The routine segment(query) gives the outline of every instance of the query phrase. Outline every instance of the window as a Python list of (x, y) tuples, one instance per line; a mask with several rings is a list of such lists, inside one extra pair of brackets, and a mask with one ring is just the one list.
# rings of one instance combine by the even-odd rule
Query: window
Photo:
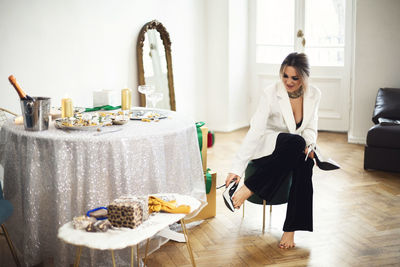
[[(345, 0), (257, 0), (256, 15), (256, 63), (280, 64), (283, 58), (292, 51), (306, 52), (309, 57), (311, 65), (318, 66), (344, 66), (345, 22)], [(297, 37), (300, 30), (304, 32), (304, 36)], [(301, 42), (305, 39), (305, 45)]]

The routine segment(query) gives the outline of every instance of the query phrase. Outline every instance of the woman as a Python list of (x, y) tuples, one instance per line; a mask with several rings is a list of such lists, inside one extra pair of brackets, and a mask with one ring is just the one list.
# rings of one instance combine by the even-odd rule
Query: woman
[(224, 192), (225, 201), (232, 210), (240, 208), (244, 201), (254, 194), (268, 201), (287, 175), (292, 172), (292, 184), (289, 195), (286, 218), (283, 228), (284, 233), (279, 244), (280, 248), (290, 248), (295, 246), (294, 239), (294, 231), (302, 230), (313, 231), (312, 218), (312, 197), (313, 191), (312, 184), (313, 152), (308, 153), (308, 146), (316, 143), (317, 135), (317, 123), (318, 117), (317, 112), (321, 94), (319, 89), (308, 84), (309, 70), (308, 60), (305, 54), (296, 52), (288, 55), (280, 66), (280, 81), (270, 86), (264, 90), (257, 109), (251, 120), (250, 128), (233, 162), (231, 171), (226, 178), (226, 191), (230, 191), (232, 195), (244, 172), (250, 160), (255, 164), (257, 171), (252, 176), (248, 177), (241, 188), (234, 194), (232, 198), (227, 200)]

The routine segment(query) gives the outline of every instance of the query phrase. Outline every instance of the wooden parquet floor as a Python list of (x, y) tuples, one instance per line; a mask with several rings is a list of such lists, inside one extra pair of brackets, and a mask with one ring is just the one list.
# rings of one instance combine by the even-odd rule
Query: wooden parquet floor
[[(314, 168), (313, 184), (314, 188), (314, 232), (297, 232), (295, 236), (296, 248), (288, 250), (282, 250), (277, 247), (281, 234), (287, 205), (273, 206), (272, 215), (267, 208), (265, 233), (262, 233), (262, 206), (246, 203), (244, 219), (241, 210), (232, 213), (225, 206), (222, 199), (222, 190), (217, 193), (217, 216), (189, 229), (189, 235), (197, 266), (211, 267), (216, 266), (364, 266), (400, 266), (400, 173), (392, 173), (377, 171), (365, 171), (363, 167), (364, 145), (347, 144), (347, 134), (320, 132), (318, 143), (325, 156), (329, 155), (342, 166), (341, 170), (326, 172)], [(216, 133), (216, 144), (208, 151), (208, 166), (217, 173), (217, 184), (222, 184), (229, 170), (232, 158), (240, 145), (247, 129), (243, 129), (230, 133)], [(170, 241), (148, 257), (148, 266), (191, 266), (186, 244)], [(9, 262), (12, 267), (12, 259), (5, 244), (4, 238), (0, 238), (1, 262)]]
[[(262, 233), (262, 206), (246, 203), (245, 208), (245, 217), (242, 219), (242, 210), (232, 213), (225, 206), (222, 199), (222, 189), (217, 194), (217, 217), (204, 221), (199, 225), (188, 230), (197, 266), (320, 266), (400, 266), (400, 173), (392, 173), (377, 171), (367, 171), (363, 170), (364, 145), (347, 144), (347, 135), (340, 133), (320, 132), (318, 142), (324, 155), (329, 155), (342, 166), (340, 170), (327, 172), (314, 168), (313, 184), (314, 188), (314, 232), (297, 232), (295, 236), (296, 248), (289, 250), (278, 249), (277, 245), (280, 239), (286, 211), (286, 205), (273, 206), (271, 217), (267, 208), (265, 234)], [(217, 184), (223, 183), (229, 170), (232, 158), (240, 145), (247, 129), (243, 129), (230, 133), (216, 133), (216, 143), (208, 152), (208, 166), (217, 172)], [(170, 241), (148, 258), (149, 266), (191, 266), (185, 244)]]

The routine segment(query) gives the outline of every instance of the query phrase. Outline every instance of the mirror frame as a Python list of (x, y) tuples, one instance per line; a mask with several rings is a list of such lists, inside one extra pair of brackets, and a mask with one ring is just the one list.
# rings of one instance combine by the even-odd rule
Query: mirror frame
[[(143, 57), (143, 49), (145, 38), (145, 34), (148, 30), (153, 29), (157, 30), (159, 33), (163, 43), (165, 51), (167, 67), (167, 74), (169, 94), (170, 104), (170, 110), (176, 111), (175, 95), (174, 91), (173, 74), (172, 66), (171, 49), (171, 43), (170, 39), (169, 34), (163, 24), (156, 20), (152, 20), (144, 25), (141, 30), (138, 37), (137, 44), (137, 56), (139, 81), (139, 85), (146, 85), (144, 74)], [(142, 107), (146, 106), (146, 102), (145, 95), (139, 93), (140, 97), (140, 104)]]

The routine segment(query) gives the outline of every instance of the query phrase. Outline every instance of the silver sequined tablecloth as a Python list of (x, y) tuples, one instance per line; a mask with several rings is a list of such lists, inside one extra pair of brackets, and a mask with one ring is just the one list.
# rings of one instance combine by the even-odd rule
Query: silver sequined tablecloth
[[(26, 132), (22, 125), (15, 125), (11, 122), (4, 124), (0, 132), (1, 154), (1, 163), (4, 168), (4, 197), (12, 202), (15, 212), (6, 224), (16, 246), (21, 253), (26, 266), (34, 265), (50, 257), (54, 258), (56, 266), (67, 266), (71, 263), (75, 252), (74, 248), (57, 239), (57, 231), (60, 226), (93, 208), (106, 205), (114, 199), (123, 195), (143, 195), (157, 193), (177, 193), (191, 196), (205, 203), (206, 199), (203, 174), (195, 124), (192, 120), (175, 112), (168, 112), (169, 117), (156, 122), (129, 121), (126, 125), (104, 127), (102, 132), (118, 129), (123, 129), (116, 132), (98, 135), (96, 131), (57, 130), (52, 122), (47, 131), (37, 132)], [(82, 266), (109, 266), (111, 256), (83, 250)], [(119, 261), (124, 261), (122, 252)]]

